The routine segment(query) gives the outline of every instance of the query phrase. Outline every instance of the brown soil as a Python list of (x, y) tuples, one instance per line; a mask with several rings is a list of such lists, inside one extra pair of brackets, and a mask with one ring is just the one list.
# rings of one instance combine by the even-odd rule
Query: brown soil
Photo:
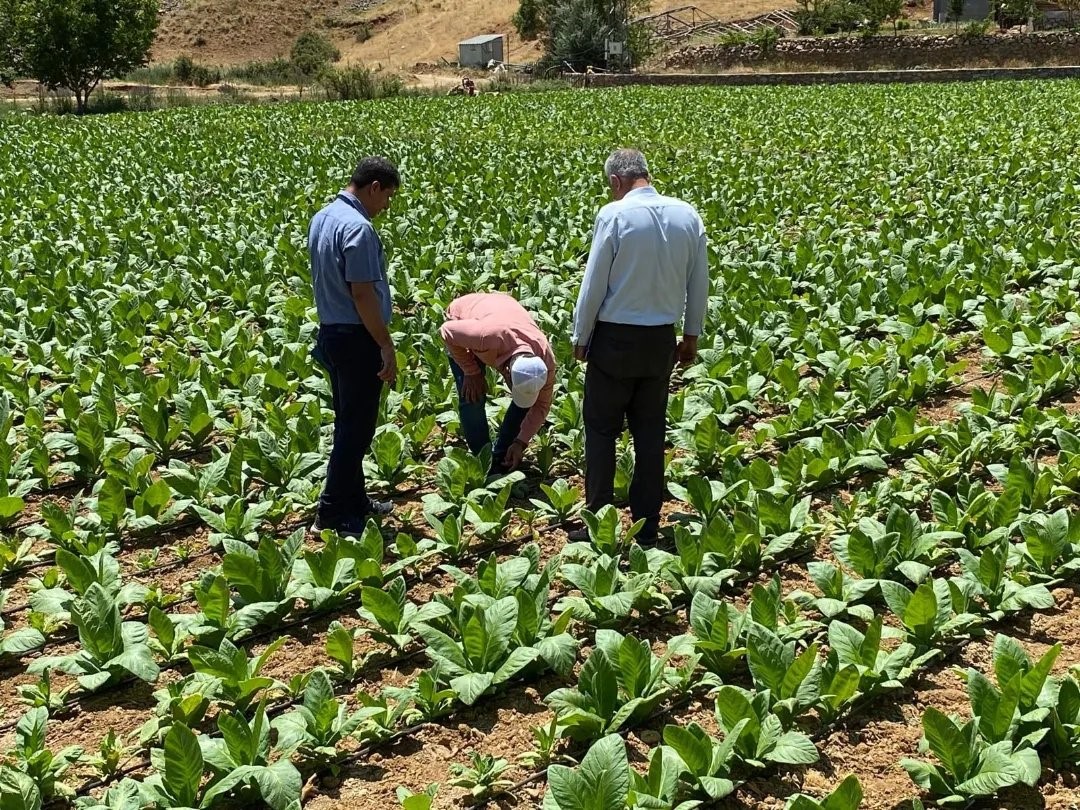
[[(411, 738), (399, 742), (388, 750), (372, 754), (364, 763), (350, 766), (337, 778), (325, 778), (317, 784), (316, 794), (306, 806), (312, 810), (328, 810), (345, 807), (361, 810), (382, 810), (397, 806), (395, 791), (400, 784), (418, 792), (434, 781), (440, 783), (439, 806), (459, 806), (467, 791), (451, 786), (450, 764), (455, 763), (467, 764), (470, 751), (476, 751), (504, 758), (514, 765), (515, 756), (532, 748), (531, 728), (550, 722), (551, 714), (542, 703), (543, 696), (563, 684), (558, 679), (548, 678), (530, 686), (516, 687), (478, 706), (461, 712), (449, 724), (425, 726)], [(540, 788), (532, 787), (522, 792), (520, 807), (539, 806)], [(516, 780), (528, 775), (528, 771), (516, 767), (506, 777)]]
[[(821, 795), (849, 773), (859, 774), (870, 810), (909, 807), (916, 790), (898, 763), (902, 757), (918, 757), (919, 720), (927, 705), (965, 716), (968, 698), (953, 666), (990, 670), (992, 634), (962, 646), (950, 659), (940, 661), (901, 694), (875, 701), (820, 738), (821, 761), (811, 768), (789, 769), (747, 783), (722, 808), (781, 808), (785, 797), (799, 790)], [(396, 806), (394, 791), (401, 784), (418, 791), (431, 782), (441, 783), (439, 806), (459, 806), (467, 793), (450, 785), (450, 763), (464, 763), (472, 749), (511, 760), (532, 746), (530, 729), (551, 719), (543, 696), (571, 680), (548, 676), (508, 689), (440, 723), (429, 724), (411, 736), (313, 784), (312, 808)], [(52, 720), (49, 734), (52, 745), (80, 744), (92, 752), (110, 729), (130, 735), (143, 723), (153, 705), (153, 686), (141, 685), (83, 698), (74, 714)], [(1058, 611), (1009, 621), (1000, 628), (1022, 642), (1036, 656), (1058, 640), (1065, 646), (1054, 670), (1060, 674), (1080, 661), (1080, 591), (1070, 588), (1057, 589)], [(329, 615), (278, 633), (287, 640), (271, 661), (266, 673), (282, 680), (315, 667), (332, 665), (324, 650), (326, 629), (335, 618), (350, 629), (359, 626), (355, 601)], [(426, 662), (421, 654), (405, 661), (363, 636), (355, 643), (358, 655), (385, 652), (372, 658), (346, 696), (346, 702), (355, 709), (359, 690), (376, 695), (383, 687), (407, 685)], [(696, 700), (642, 725), (627, 736), (635, 767), (642, 767), (649, 748), (659, 744), (665, 723), (697, 721), (713, 734), (717, 731), (709, 702)], [(1080, 800), (1073, 776), (1048, 774), (1041, 791), (1011, 790), (990, 808), (1071, 807)], [(144, 578), (135, 561), (146, 548), (163, 547), (159, 563), (172, 556), (163, 550), (183, 544), (197, 554), (206, 550), (206, 530), (189, 530), (127, 543), (121, 556), (127, 576)], [(659, 654), (670, 638), (686, 631), (685, 611), (680, 609), (655, 617), (634, 617), (632, 633), (651, 642)], [(534, 534), (515, 517), (510, 542), (497, 548), (500, 560), (519, 552), (522, 543), (537, 540), (544, 560), (553, 558), (566, 544), (565, 530), (554, 529)], [(219, 558), (211, 554), (145, 577), (160, 582), (166, 591), (179, 591)], [(410, 598), (421, 603), (454, 587), (452, 578), (437, 570), (438, 561), (425, 565), (424, 579), (410, 588)], [(419, 536), (432, 536), (419, 507), (420, 490), (396, 496), (404, 530)], [(15, 686), (36, 681), (15, 666), (0, 670), (5, 684), (0, 704), (7, 720), (22, 711), (14, 700)], [(814, 589), (803, 560), (781, 565), (779, 573), (785, 592)], [(503, 806), (537, 807), (544, 791), (540, 782), (498, 803)], [(828, 531), (814, 540), (817, 559), (832, 559)], [(676, 521), (687, 505), (670, 502), (664, 506), (665, 519)], [(736, 587), (728, 598), (743, 605), (753, 582)], [(507, 776), (515, 781), (529, 774), (528, 770), (516, 766)], [(591, 641), (591, 629), (582, 626), (578, 632), (585, 642)], [(180, 671), (163, 672), (162, 683), (181, 676)], [(0, 734), (0, 747), (11, 746), (11, 733)], [(58, 644), (50, 653), (74, 650), (73, 644)], [(266, 648), (266, 639), (250, 645), (254, 652)], [(476, 561), (469, 558), (461, 567), (472, 571)], [(757, 577), (758, 582), (770, 581), (772, 572)], [(313, 548), (319, 541), (310, 534), (306, 542)], [(71, 681), (57, 675), (57, 687)], [(978, 375), (964, 371), (965, 382)], [(84, 768), (76, 776), (92, 777)]]
[(1056, 407), (1060, 407), (1064, 412), (1070, 416), (1080, 413), (1080, 393), (1073, 392), (1054, 403)]

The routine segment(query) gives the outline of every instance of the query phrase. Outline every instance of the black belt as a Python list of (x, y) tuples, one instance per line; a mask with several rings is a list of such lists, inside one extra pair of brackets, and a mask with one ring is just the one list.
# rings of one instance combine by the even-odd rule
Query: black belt
[(602, 326), (608, 328), (614, 328), (619, 330), (634, 331), (661, 331), (659, 330), (669, 331), (675, 329), (675, 324), (655, 325), (649, 325), (629, 324), (605, 321), (598, 321), (596, 326)]
[(331, 334), (360, 334), (367, 331), (365, 327), (361, 324), (337, 323), (332, 324), (320, 324), (319, 331)]

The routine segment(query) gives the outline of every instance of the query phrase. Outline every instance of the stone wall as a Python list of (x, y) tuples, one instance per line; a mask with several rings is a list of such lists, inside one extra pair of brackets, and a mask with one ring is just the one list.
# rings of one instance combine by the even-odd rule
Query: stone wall
[(827, 38), (800, 37), (779, 40), (773, 50), (767, 53), (755, 44), (689, 46), (673, 53), (665, 61), (666, 67), (677, 70), (728, 69), (744, 67), (772, 67), (795, 71), (809, 69), (847, 69), (851, 70), (974, 67), (1023, 64), (1028, 65), (1080, 65), (1080, 32), (1069, 31), (1007, 36), (919, 35)]
[(934, 69), (838, 71), (729, 73), (597, 74), (589, 77), (587, 86), (597, 88), (637, 85), (678, 86), (703, 85), (733, 86), (785, 85), (919, 83), (1032, 79), (1080, 79), (1080, 66), (1048, 66), (1029, 68)]

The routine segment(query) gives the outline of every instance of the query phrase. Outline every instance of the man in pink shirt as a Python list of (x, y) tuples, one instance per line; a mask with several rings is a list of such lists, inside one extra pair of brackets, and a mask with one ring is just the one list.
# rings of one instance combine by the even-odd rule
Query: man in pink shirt
[(500, 293), (476, 293), (460, 297), (451, 302), (446, 312), (447, 319), (439, 331), (450, 355), (452, 370), (459, 394), (461, 427), (470, 450), (478, 454), (490, 441), (486, 407), (487, 384), (485, 367), (489, 366), (497, 370), (510, 387), (512, 400), (504, 418), (492, 454), (492, 472), (499, 473), (515, 469), (520, 465), (525, 448), (546, 420), (552, 404), (556, 364), (548, 341), (531, 316), (514, 297)]

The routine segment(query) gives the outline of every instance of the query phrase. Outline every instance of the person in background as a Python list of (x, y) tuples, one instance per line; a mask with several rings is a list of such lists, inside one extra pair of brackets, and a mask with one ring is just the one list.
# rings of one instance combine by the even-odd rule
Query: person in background
[(496, 369), (510, 387), (512, 401), (506, 412), (492, 452), (492, 474), (515, 470), (520, 464), (526, 447), (546, 420), (552, 404), (556, 364), (548, 341), (531, 316), (514, 297), (500, 293), (475, 293), (456, 298), (449, 306), (440, 333), (450, 355), (452, 372), (458, 389), (461, 427), (470, 450), (476, 455), (490, 443), (486, 406), (487, 385), (486, 366)]
[[(575, 358), (587, 362), (584, 405), (587, 509), (594, 512), (613, 501), (616, 466), (616, 443), (627, 421), (634, 442), (635, 466), (629, 494), (632, 517), (646, 522), (639, 537), (649, 541), (657, 536), (663, 499), (666, 420), (670, 376), (676, 359), (687, 365), (696, 358), (709, 290), (707, 239), (702, 219), (690, 204), (658, 193), (652, 186), (645, 156), (637, 150), (619, 149), (606, 160), (605, 171), (614, 201), (602, 207), (596, 219), (592, 244), (574, 315), (573, 339)], [(683, 323), (683, 339), (676, 345), (675, 327), (680, 318)]]
[(368, 516), (387, 516), (392, 510), (392, 504), (373, 500), (367, 495), (363, 461), (374, 437), (383, 383), (393, 384), (397, 374), (396, 352), (388, 327), (392, 314), (392, 298), (387, 276), (385, 252), (372, 221), (388, 209), (401, 183), (398, 169), (384, 157), (365, 157), (359, 162), (347, 187), (311, 220), (308, 237), (314, 295), (320, 324), (314, 356), (326, 368), (331, 385), (335, 418), (332, 449), (314, 527), (317, 532), (327, 528), (345, 536), (357, 536), (363, 532)]

